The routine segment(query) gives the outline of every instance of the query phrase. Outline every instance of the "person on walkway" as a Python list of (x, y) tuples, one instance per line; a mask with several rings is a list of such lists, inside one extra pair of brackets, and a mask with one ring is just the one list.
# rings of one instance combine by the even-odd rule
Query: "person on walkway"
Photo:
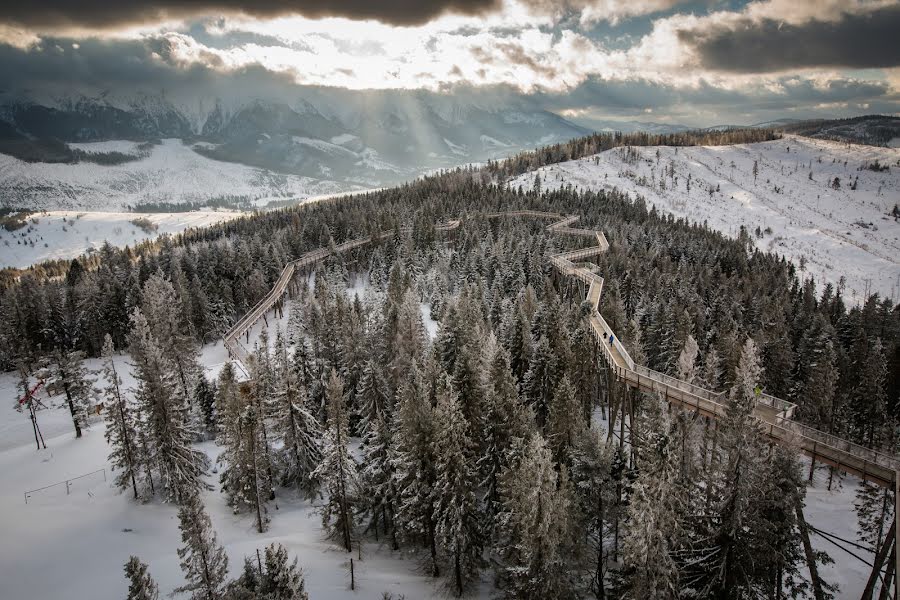
[(610, 346), (612, 347), (614, 344), (614, 337), (611, 333), (610, 335)]

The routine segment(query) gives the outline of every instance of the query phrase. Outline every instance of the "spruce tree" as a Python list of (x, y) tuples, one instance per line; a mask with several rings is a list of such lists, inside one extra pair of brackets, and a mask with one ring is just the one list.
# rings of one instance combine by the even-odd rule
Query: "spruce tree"
[(297, 565), (297, 558), (290, 562), (285, 548), (280, 544), (272, 544), (266, 547), (264, 561), (265, 573), (260, 588), (260, 597), (267, 600), (309, 600), (309, 596), (305, 590), (305, 583), (302, 572)]
[(199, 494), (194, 493), (187, 497), (178, 512), (179, 524), (183, 546), (177, 549), (181, 568), (187, 581), (185, 585), (175, 589), (176, 593), (188, 592), (194, 600), (219, 600), (224, 597), (228, 564), (228, 559), (223, 547), (219, 544), (211, 523)]
[(176, 367), (166, 356), (151, 333), (147, 320), (139, 309), (135, 309), (132, 318), (133, 327), (130, 339), (131, 354), (134, 361), (134, 373), (138, 383), (136, 401), (143, 415), (148, 455), (153, 457), (153, 461), (165, 487), (167, 499), (180, 503), (195, 495), (197, 491), (207, 486), (201, 478), (205, 475), (207, 464), (206, 456), (191, 445), (196, 436), (191, 426), (186, 399), (183, 395)]
[(141, 561), (138, 557), (132, 555), (125, 564), (124, 568), (126, 576), (129, 581), (128, 595), (125, 600), (158, 600), (159, 596), (158, 586), (149, 573), (147, 565)]
[(352, 544), (354, 532), (354, 514), (359, 498), (359, 483), (356, 463), (349, 450), (349, 427), (342, 381), (333, 368), (326, 389), (328, 412), (327, 426), (324, 438), (323, 460), (312, 474), (322, 481), (328, 496), (327, 501), (322, 510), (323, 524), (332, 536), (340, 540), (341, 544), (348, 552), (352, 551)]
[(311, 475), (322, 459), (322, 432), (319, 422), (307, 408), (308, 402), (305, 391), (288, 357), (287, 349), (280, 334), (276, 340), (275, 358), (276, 378), (274, 393), (270, 400), (269, 412), (272, 416), (273, 432), (273, 441), (280, 441), (280, 445), (275, 452), (275, 459), (279, 467), (281, 484), (299, 488), (309, 497), (313, 496), (319, 484)]
[(216, 390), (214, 385), (208, 380), (206, 376), (201, 374), (198, 378), (193, 394), (193, 405), (200, 415), (200, 421), (205, 433), (204, 437), (210, 438), (215, 436), (216, 428), (216, 413), (215, 409), (216, 399)]
[(223, 491), (227, 494), (229, 504), (234, 508), (235, 512), (248, 510), (255, 514), (256, 527), (259, 533), (266, 531), (269, 521), (266, 503), (272, 495), (272, 482), (269, 476), (270, 472), (261, 424), (263, 417), (258, 409), (258, 405), (252, 397), (251, 385), (245, 383), (241, 385), (241, 393), (243, 400), (243, 407), (237, 419), (236, 430), (229, 438), (225, 450), (219, 460), (226, 465), (220, 476)]
[(102, 371), (107, 384), (103, 391), (106, 405), (105, 417), (107, 426), (105, 433), (106, 442), (112, 447), (108, 459), (112, 468), (119, 471), (114, 481), (116, 486), (121, 489), (131, 486), (133, 491), (134, 499), (138, 498), (137, 478), (143, 457), (141, 453), (136, 429), (137, 421), (134, 411), (123, 395), (121, 389), (122, 381), (117, 372), (113, 358), (114, 348), (111, 336), (106, 334), (102, 354), (103, 358)]
[(436, 533), (440, 543), (451, 564), (452, 579), (451, 590), (459, 598), (477, 576), (482, 546), (482, 525), (475, 495), (476, 474), (473, 443), (469, 433), (469, 426), (462, 411), (458, 397), (448, 384), (443, 384), (440, 390), (435, 414), (438, 427), (435, 440), (437, 457), (436, 472), (437, 477), (436, 486)]
[(539, 434), (534, 434), (527, 443), (520, 461), (503, 473), (501, 492), (503, 509), (499, 516), (500, 534), (496, 544), (496, 550), (502, 564), (499, 574), (499, 583), (505, 597), (512, 599), (526, 598), (560, 600), (571, 598), (575, 594), (574, 583), (580, 551), (579, 539), (574, 530), (576, 508), (565, 467), (557, 473), (549, 448)]
[(54, 352), (53, 359), (53, 373), (63, 390), (73, 423), (76, 438), (82, 438), (82, 430), (88, 426), (87, 416), (90, 406), (90, 400), (91, 386), (84, 363), (84, 353), (80, 351), (68, 351), (60, 349)]

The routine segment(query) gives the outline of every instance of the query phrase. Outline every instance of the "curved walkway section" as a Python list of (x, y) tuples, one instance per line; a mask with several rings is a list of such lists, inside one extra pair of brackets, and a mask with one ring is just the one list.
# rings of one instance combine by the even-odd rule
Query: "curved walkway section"
[[(585, 259), (606, 252), (610, 246), (602, 231), (572, 227), (579, 217), (575, 215), (566, 216), (555, 213), (525, 210), (484, 214), (486, 218), (518, 217), (552, 219), (546, 230), (558, 234), (589, 238), (597, 245), (553, 255), (550, 261), (561, 274), (580, 280), (587, 288), (587, 301), (590, 306), (589, 323), (604, 357), (617, 380), (643, 392), (659, 394), (670, 403), (715, 419), (721, 418), (726, 412), (725, 394), (706, 389), (636, 364), (599, 311), (604, 279), (594, 271), (595, 265), (585, 266)], [(900, 459), (856, 444), (791, 420), (795, 409), (794, 404), (762, 393), (753, 412), (762, 430), (772, 441), (796, 448), (816, 460), (885, 487), (893, 486), (900, 466)], [(333, 254), (340, 254), (393, 235), (393, 230), (372, 236), (352, 240), (333, 247), (314, 250), (287, 264), (270, 292), (261, 300), (225, 334), (224, 341), (231, 357), (240, 362), (246, 372), (250, 354), (240, 340), (284, 296), (296, 272)], [(461, 220), (452, 220), (436, 225), (437, 231), (448, 231), (458, 228)]]

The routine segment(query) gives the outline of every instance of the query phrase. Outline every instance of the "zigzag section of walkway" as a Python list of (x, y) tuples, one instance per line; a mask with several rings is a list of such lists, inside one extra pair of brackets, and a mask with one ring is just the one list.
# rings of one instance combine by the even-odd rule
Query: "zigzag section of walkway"
[[(670, 403), (715, 419), (722, 418), (726, 410), (724, 393), (706, 389), (636, 364), (599, 311), (604, 279), (595, 272), (597, 266), (583, 261), (607, 251), (610, 246), (602, 231), (570, 227), (579, 217), (539, 211), (510, 211), (485, 214), (486, 218), (528, 217), (553, 220), (546, 229), (557, 234), (584, 237), (596, 241), (596, 245), (551, 256), (552, 265), (562, 274), (579, 280), (587, 286), (587, 300), (590, 306), (588, 320), (597, 342), (616, 379), (640, 391), (659, 394)], [(796, 448), (817, 461), (885, 487), (894, 486), (900, 461), (897, 457), (873, 450), (791, 420), (795, 408), (794, 404), (762, 393), (753, 412), (765, 435), (776, 442)], [(333, 247), (314, 250), (287, 264), (270, 292), (228, 331), (224, 337), (225, 344), (232, 358), (240, 362), (246, 370), (249, 353), (240, 340), (284, 296), (296, 272), (333, 254), (340, 254), (393, 235), (394, 230), (373, 236), (349, 241)], [(458, 219), (436, 225), (437, 231), (450, 231), (460, 226)]]

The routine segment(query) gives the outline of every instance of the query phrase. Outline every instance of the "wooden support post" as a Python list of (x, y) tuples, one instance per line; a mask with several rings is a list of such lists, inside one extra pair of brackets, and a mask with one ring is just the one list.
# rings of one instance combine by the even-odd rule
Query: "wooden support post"
[(355, 581), (354, 564), (354, 560), (351, 556), (350, 561), (351, 585), (351, 590), (355, 591)]

